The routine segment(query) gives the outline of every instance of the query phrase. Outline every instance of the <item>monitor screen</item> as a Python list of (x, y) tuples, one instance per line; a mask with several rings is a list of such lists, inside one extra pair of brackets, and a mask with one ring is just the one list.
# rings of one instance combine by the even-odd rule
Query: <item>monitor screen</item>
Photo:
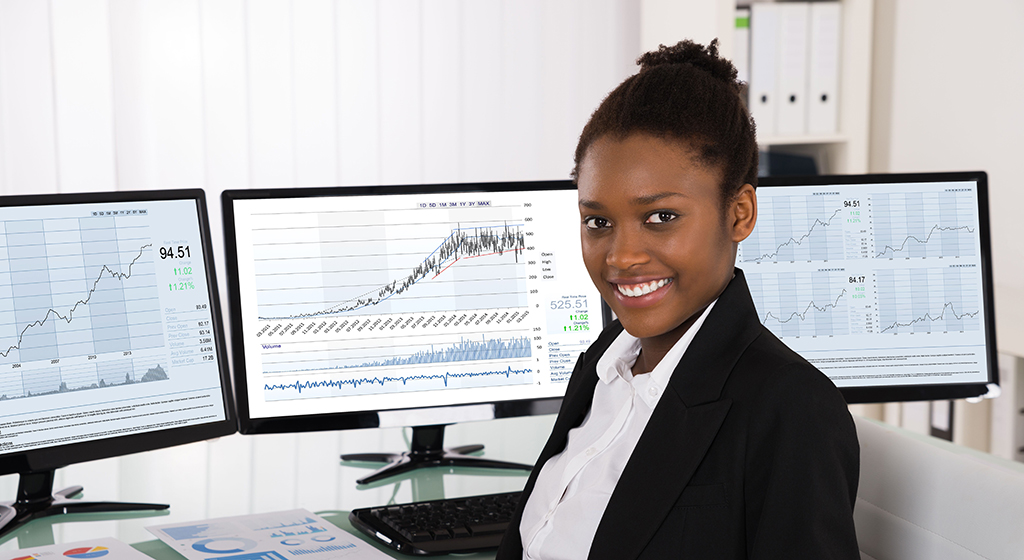
[(602, 326), (601, 300), (582, 263), (576, 189), (570, 181), (549, 182), (227, 191), (223, 195), (231, 290), (235, 374), (241, 430), (246, 433), (433, 424), (555, 411), (579, 355), (599, 333)]
[(5, 197), (0, 199), (0, 474), (36, 472), (79, 462), (160, 448), (235, 432), (212, 265), (206, 210), (202, 190), (189, 190)]
[(979, 172), (888, 175), (763, 178), (757, 188), (758, 218), (754, 232), (740, 244), (736, 265), (743, 269), (762, 324), (831, 378), (850, 402), (868, 402), (947, 399), (982, 395), (997, 379), (986, 175)]

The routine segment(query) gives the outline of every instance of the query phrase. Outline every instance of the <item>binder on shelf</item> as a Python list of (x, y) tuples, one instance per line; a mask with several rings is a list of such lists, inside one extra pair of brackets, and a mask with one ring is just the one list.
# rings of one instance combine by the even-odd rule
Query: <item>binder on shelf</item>
[(750, 113), (756, 123), (758, 138), (776, 135), (777, 89), (777, 79), (779, 12), (780, 4), (768, 3), (755, 3), (751, 5), (750, 20), (750, 80), (748, 89)]
[(787, 136), (807, 134), (808, 53), (810, 14), (810, 4), (804, 2), (778, 3), (778, 49), (777, 108), (776, 135)]
[(838, 132), (838, 98), (841, 22), (841, 2), (823, 2), (810, 4), (810, 50), (807, 109), (807, 131), (811, 134), (829, 134)]
[(734, 36), (734, 45), (735, 49), (734, 53), (733, 62), (737, 70), (737, 79), (742, 82), (749, 83), (750, 79), (750, 12), (749, 8), (739, 8), (736, 10)]

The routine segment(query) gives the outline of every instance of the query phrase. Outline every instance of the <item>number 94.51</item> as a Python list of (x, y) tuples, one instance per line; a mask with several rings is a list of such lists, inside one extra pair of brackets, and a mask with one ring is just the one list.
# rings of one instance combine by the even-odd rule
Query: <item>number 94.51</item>
[(188, 245), (179, 245), (177, 246), (161, 246), (159, 249), (160, 257), (161, 259), (176, 258), (190, 258), (190, 250)]

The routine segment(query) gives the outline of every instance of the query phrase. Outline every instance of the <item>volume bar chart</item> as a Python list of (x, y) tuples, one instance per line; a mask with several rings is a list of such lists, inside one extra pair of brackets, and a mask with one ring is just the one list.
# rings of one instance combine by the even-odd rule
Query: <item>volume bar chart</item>
[[(343, 340), (331, 342), (297, 343), (284, 345), (264, 344), (267, 355), (264, 360), (265, 372), (268, 376), (316, 371), (395, 367), (402, 366), (527, 358), (531, 357), (531, 339), (526, 336), (513, 335), (506, 337), (490, 337), (483, 335), (473, 338), (463, 336), (455, 341), (444, 341), (445, 336), (405, 337), (399, 340), (372, 339), (359, 341)], [(416, 338), (430, 339), (425, 341)]]

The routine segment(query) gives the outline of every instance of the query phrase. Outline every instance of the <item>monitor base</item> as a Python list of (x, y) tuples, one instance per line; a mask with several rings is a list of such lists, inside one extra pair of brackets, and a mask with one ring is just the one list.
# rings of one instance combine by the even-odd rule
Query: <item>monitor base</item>
[(73, 486), (53, 493), (54, 470), (39, 472), (20, 474), (16, 501), (0, 503), (0, 537), (9, 534), (19, 527), (35, 519), (55, 515), (104, 512), (121, 512), (145, 510), (162, 510), (170, 507), (165, 504), (135, 503), (123, 502), (85, 502), (71, 498), (82, 493), (83, 487)]
[(357, 480), (357, 484), (367, 484), (405, 473), (419, 468), (441, 466), (450, 466), (484, 468), (499, 468), (532, 471), (532, 465), (486, 459), (467, 454), (482, 450), (485, 446), (477, 444), (448, 448), (443, 448), (443, 440), (445, 425), (414, 426), (410, 451), (398, 453), (370, 453), (346, 454), (341, 456), (342, 461), (386, 462), (385, 466)]

